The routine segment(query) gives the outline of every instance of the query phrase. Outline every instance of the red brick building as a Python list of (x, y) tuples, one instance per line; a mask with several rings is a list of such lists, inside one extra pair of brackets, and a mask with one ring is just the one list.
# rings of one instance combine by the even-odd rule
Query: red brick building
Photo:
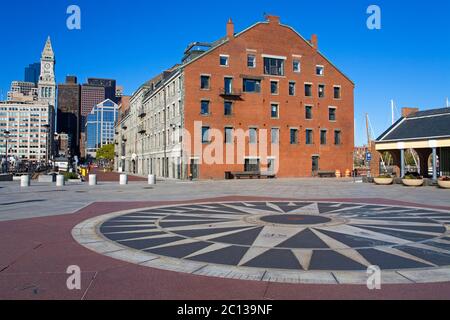
[[(278, 17), (269, 16), (267, 21), (258, 23), (235, 35), (232, 20), (227, 23), (227, 39), (221, 44), (195, 59), (184, 67), (185, 85), (185, 127), (190, 132), (194, 132), (194, 121), (203, 121), (203, 126), (225, 130), (227, 128), (248, 130), (251, 128), (268, 130), (267, 139), (271, 139), (272, 129), (279, 130), (279, 150), (278, 177), (305, 177), (313, 175), (313, 171), (322, 170), (330, 171), (352, 169), (354, 141), (354, 83), (349, 79), (318, 51), (318, 43), (317, 36), (313, 35), (311, 41), (307, 41), (291, 27), (281, 24)], [(243, 159), (236, 159), (237, 164), (217, 164), (211, 165), (199, 164), (199, 178), (223, 178), (226, 171), (244, 171)], [(209, 101), (209, 112), (201, 115), (201, 101)], [(201, 88), (201, 76), (209, 77), (209, 86)], [(231, 111), (229, 115), (225, 115), (225, 102), (231, 102)], [(264, 170), (264, 164), (260, 164), (261, 170)], [(228, 92), (223, 89), (229, 85)], [(269, 141), (270, 149), (274, 145)], [(253, 156), (247, 152), (245, 156)], [(248, 136), (246, 143), (250, 142)]]
[(318, 51), (318, 38), (314, 35), (308, 41), (290, 27), (282, 24), (277, 16), (268, 16), (266, 21), (257, 23), (238, 34), (234, 32), (234, 26), (231, 20), (226, 24), (226, 35), (213, 43), (193, 43), (188, 46), (181, 63), (141, 86), (130, 99), (130, 112), (116, 125), (116, 162), (121, 170), (145, 175), (154, 173), (158, 176), (182, 179), (190, 177), (201, 179), (224, 179), (228, 172), (267, 172), (278, 177), (309, 177), (321, 171), (349, 170), (353, 169), (354, 133), (354, 83)]

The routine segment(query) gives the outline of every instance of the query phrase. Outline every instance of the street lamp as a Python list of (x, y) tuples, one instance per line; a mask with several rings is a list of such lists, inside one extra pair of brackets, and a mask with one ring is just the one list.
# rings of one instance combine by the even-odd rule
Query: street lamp
[(10, 135), (10, 131), (6, 130), (4, 131), (4, 135), (6, 143), (6, 173), (10, 172), (9, 171), (8, 154), (8, 142)]
[(47, 168), (49, 165), (49, 142), (50, 130), (50, 126), (49, 124), (45, 124), (41, 127), (43, 127), (47, 129), (46, 132), (47, 136), (46, 137), (46, 154), (45, 158), (46, 166)]

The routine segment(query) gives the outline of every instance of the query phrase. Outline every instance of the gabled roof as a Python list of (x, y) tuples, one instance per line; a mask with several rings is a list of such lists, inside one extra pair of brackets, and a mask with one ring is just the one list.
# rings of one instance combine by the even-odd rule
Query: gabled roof
[(377, 139), (377, 142), (389, 142), (413, 140), (421, 140), (443, 138), (450, 138), (450, 108), (443, 108), (441, 109), (436, 109), (424, 111), (420, 111), (400, 119), (386, 131)]
[[(211, 48), (183, 65), (184, 67), (190, 64), (215, 50), (216, 49), (229, 42), (229, 40), (227, 37), (223, 37), (212, 43)], [(255, 23), (247, 28), (235, 34), (234, 37), (237, 38), (241, 36), (250, 30), (260, 25), (269, 24), (269, 21), (261, 21)], [(323, 58), (331, 65), (343, 76), (348, 80), (354, 85), (354, 82), (345, 74), (338, 68), (323, 54), (317, 49), (317, 53)], [(281, 23), (279, 25), (286, 28), (291, 30), (293, 32), (310, 47), (314, 47), (311, 42), (306, 39), (298, 32), (292, 27)]]

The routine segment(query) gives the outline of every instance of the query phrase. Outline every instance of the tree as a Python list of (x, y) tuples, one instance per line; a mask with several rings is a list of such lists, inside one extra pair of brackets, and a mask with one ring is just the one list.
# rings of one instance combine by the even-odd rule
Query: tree
[(100, 160), (107, 160), (112, 161), (114, 158), (114, 144), (109, 144), (104, 146), (97, 151), (97, 159)]

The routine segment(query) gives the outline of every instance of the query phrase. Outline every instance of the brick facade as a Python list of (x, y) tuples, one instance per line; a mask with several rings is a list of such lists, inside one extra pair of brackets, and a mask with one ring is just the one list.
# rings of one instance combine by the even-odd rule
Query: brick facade
[[(280, 23), (278, 17), (269, 17), (267, 22), (258, 23), (242, 32), (233, 36), (233, 26), (230, 20), (227, 25), (227, 41), (185, 66), (184, 71), (185, 92), (184, 97), (184, 127), (193, 136), (195, 121), (201, 121), (203, 125), (222, 130), (226, 127), (247, 130), (251, 127), (259, 129), (267, 129), (269, 140), (271, 128), (279, 128), (279, 166), (278, 177), (307, 177), (312, 175), (312, 156), (319, 156), (319, 170), (344, 172), (353, 168), (354, 129), (354, 84), (324, 57), (319, 53), (317, 36), (313, 36), (311, 41), (307, 41), (291, 28)], [(199, 179), (223, 179), (226, 171), (244, 171), (243, 160), (235, 158), (239, 164), (199, 164)], [(284, 57), (284, 76), (264, 75), (264, 56)], [(261, 93), (243, 93), (243, 78), (261, 79)], [(221, 95), (225, 77), (233, 77), (233, 88), (238, 94), (232, 98)], [(200, 75), (210, 75), (210, 89), (206, 90), (200, 89)], [(200, 115), (200, 105), (202, 100), (210, 100), (210, 115)], [(298, 129), (298, 144), (290, 144), (290, 132), (292, 128)], [(224, 116), (224, 101), (233, 102), (232, 115)], [(271, 103), (279, 104), (279, 117), (275, 119), (271, 117)], [(256, 68), (248, 68), (247, 63), (247, 55), (256, 56)], [(271, 94), (271, 81), (278, 81), (278, 95)], [(312, 84), (312, 97), (305, 97), (305, 83)], [(336, 121), (329, 121), (329, 107), (336, 108)], [(220, 55), (228, 55), (228, 66), (219, 66)], [(306, 105), (312, 106), (312, 120), (307, 120), (305, 116)], [(299, 60), (301, 64), (301, 72), (293, 72), (293, 60)], [(338, 146), (334, 144), (334, 134), (337, 129), (341, 134), (341, 142)], [(320, 140), (321, 130), (327, 130), (327, 142), (322, 145)], [(325, 85), (325, 97), (318, 98), (319, 84)], [(334, 99), (334, 86), (340, 86), (341, 99)], [(312, 144), (306, 144), (306, 130), (312, 130)], [(289, 82), (295, 82), (295, 95), (289, 95)], [(316, 75), (317, 65), (324, 67), (323, 75)], [(247, 147), (244, 156), (253, 156)], [(204, 151), (209, 144), (203, 144)], [(193, 158), (202, 155), (192, 154)]]

